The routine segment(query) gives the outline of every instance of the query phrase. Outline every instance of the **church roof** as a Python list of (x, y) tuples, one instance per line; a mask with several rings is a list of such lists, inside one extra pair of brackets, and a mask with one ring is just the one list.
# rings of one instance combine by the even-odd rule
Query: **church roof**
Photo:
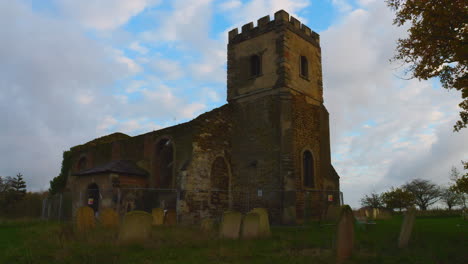
[(115, 173), (132, 175), (141, 176), (148, 176), (148, 172), (142, 169), (136, 165), (134, 161), (128, 160), (119, 160), (115, 161), (112, 161), (105, 164), (88, 169), (82, 170), (73, 174), (74, 176), (88, 175), (102, 173)]

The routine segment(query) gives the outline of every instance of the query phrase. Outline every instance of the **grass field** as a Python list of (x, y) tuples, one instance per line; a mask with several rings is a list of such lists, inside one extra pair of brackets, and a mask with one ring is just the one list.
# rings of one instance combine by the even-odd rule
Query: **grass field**
[[(334, 226), (320, 226), (317, 222), (301, 227), (272, 227), (272, 238), (253, 240), (220, 240), (215, 233), (202, 232), (195, 227), (159, 227), (153, 229), (152, 240), (144, 245), (119, 246), (116, 241), (117, 231), (98, 228), (92, 233), (86, 236), (74, 233), (71, 225), (50, 222), (30, 221), (2, 221), (0, 225), (0, 263), (335, 263), (332, 249), (335, 242)], [(356, 228), (356, 254), (346, 263), (440, 263), (461, 264), (468, 263), (468, 222), (456, 217), (434, 218), (417, 218), (408, 249), (399, 250), (396, 246), (402, 217), (398, 216), (388, 220), (382, 220), (366, 230)]]

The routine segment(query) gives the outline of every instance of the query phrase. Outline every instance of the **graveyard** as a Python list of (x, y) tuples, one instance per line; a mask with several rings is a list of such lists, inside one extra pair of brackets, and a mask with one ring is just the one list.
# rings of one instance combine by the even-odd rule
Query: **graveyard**
[[(243, 216), (242, 226), (228, 227), (214, 221), (200, 225), (157, 224), (151, 214), (135, 211), (129, 214), (137, 215), (138, 229), (122, 234), (125, 225), (133, 225), (124, 219), (116, 226), (112, 222), (112, 217), (106, 216), (107, 220), (90, 223), (41, 221), (35, 220), (1, 220), (0, 225), (0, 263), (463, 263), (468, 257), (466, 249), (468, 233), (468, 227), (465, 220), (458, 216), (446, 216), (416, 217), (405, 246), (400, 247), (401, 232), (408, 220), (397, 214), (382, 220), (377, 219), (368, 222), (374, 224), (362, 225), (353, 217), (347, 219), (348, 223), (343, 224), (332, 221), (312, 221), (293, 226), (271, 226), (268, 232), (258, 226), (264, 226), (261, 215), (253, 211)], [(346, 247), (350, 255), (341, 261), (337, 260), (337, 248)], [(339, 229), (345, 228), (345, 241), (338, 237)], [(239, 219), (241, 215), (229, 211), (229, 217)], [(138, 241), (138, 231), (147, 236)], [(350, 241), (350, 231), (354, 239)], [(151, 226), (148, 231), (144, 226)], [(225, 233), (225, 228), (232, 233)], [(126, 235), (125, 242), (121, 237)], [(251, 222), (246, 224), (245, 219)]]

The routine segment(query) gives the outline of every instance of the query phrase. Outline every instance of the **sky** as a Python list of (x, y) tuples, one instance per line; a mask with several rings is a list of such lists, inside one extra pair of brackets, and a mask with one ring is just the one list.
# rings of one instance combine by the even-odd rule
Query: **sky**
[(437, 80), (406, 80), (405, 65), (390, 61), (395, 51), (397, 38), (406, 37), (406, 28), (392, 25), (394, 15), (382, 0), (230, 0), (226, 1), (194, 0), (0, 0), (0, 163), (0, 176), (13, 176), (22, 172), (30, 191), (47, 190), (51, 179), (59, 174), (63, 152), (71, 147), (117, 131), (133, 136), (191, 120), (200, 114), (226, 103), (226, 56), (227, 32), (242, 25), (284, 9), (320, 35), (322, 52), (324, 100), (330, 115), (332, 162), (339, 175), (345, 203), (358, 208), (360, 198), (371, 192), (382, 192), (419, 177), (443, 185), (448, 185), (451, 166), (462, 169), (460, 160), (468, 160), (468, 128), (454, 134), (453, 125), (458, 118), (460, 93), (441, 88)]

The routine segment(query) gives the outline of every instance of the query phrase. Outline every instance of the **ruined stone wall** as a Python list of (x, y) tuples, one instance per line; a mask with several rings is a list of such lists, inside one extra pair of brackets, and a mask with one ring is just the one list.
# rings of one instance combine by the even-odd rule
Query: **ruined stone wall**
[[(210, 190), (216, 188), (215, 184), (211, 182), (213, 175), (211, 175), (213, 164), (217, 158), (222, 158), (225, 162), (227, 172), (230, 177), (230, 149), (231, 147), (230, 136), (232, 129), (231, 113), (232, 109), (228, 104), (204, 114), (192, 121), (195, 132), (191, 143), (192, 147), (192, 157), (189, 165), (185, 173), (181, 186), (182, 190), (181, 199), (179, 206), (179, 212), (181, 216), (181, 222), (186, 223), (195, 223), (199, 222), (201, 218), (210, 217), (214, 218), (219, 217), (220, 210), (215, 210), (210, 198), (212, 194)], [(224, 177), (224, 175), (214, 175), (214, 177)]]

